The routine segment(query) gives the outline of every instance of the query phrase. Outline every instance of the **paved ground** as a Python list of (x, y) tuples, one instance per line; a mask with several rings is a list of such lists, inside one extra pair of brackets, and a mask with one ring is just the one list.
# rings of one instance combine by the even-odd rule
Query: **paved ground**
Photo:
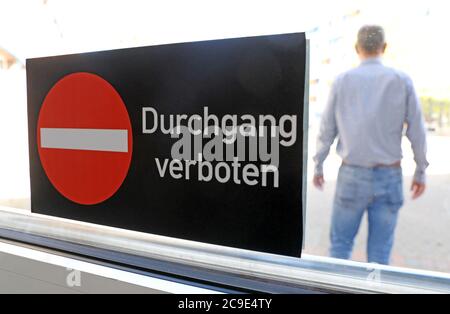
[[(429, 177), (429, 185), (427, 193), (420, 199), (413, 201), (406, 196), (405, 204), (401, 211), (392, 258), (392, 265), (439, 271), (450, 272), (450, 175)], [(329, 231), (332, 201), (335, 187), (335, 181), (328, 182), (323, 192), (317, 190), (309, 183), (306, 228), (305, 253), (327, 256), (329, 244)], [(364, 217), (364, 222), (358, 235), (353, 256), (353, 260), (365, 261), (366, 255), (367, 217)], [(407, 189), (411, 181), (409, 176), (405, 180), (405, 195), (409, 195)]]

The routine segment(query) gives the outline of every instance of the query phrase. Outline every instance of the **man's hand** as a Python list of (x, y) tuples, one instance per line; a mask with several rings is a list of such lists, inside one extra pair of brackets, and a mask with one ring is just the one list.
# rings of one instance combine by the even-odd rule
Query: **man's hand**
[(410, 189), (412, 192), (412, 199), (414, 200), (418, 198), (424, 193), (426, 186), (424, 183), (416, 182), (418, 181), (413, 181), (413, 182)]
[(323, 175), (315, 175), (313, 179), (313, 182), (314, 186), (320, 190), (323, 190), (324, 183), (325, 183)]

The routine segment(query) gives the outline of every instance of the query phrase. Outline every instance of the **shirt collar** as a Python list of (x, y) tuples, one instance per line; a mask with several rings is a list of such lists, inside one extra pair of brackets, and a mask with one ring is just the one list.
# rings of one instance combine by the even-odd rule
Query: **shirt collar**
[(362, 65), (369, 64), (381, 64), (382, 62), (382, 57), (371, 57), (366, 59), (361, 62)]

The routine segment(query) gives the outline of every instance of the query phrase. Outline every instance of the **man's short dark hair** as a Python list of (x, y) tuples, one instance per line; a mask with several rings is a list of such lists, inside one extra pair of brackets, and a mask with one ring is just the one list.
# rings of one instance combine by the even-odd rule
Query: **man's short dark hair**
[(380, 51), (384, 47), (385, 43), (385, 34), (384, 30), (381, 26), (375, 25), (366, 25), (361, 27), (358, 33), (357, 44), (365, 52), (370, 54), (374, 54)]

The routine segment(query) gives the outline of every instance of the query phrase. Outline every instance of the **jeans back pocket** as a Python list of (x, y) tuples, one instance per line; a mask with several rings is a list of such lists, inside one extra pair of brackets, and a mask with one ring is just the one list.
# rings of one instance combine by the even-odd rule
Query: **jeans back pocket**
[(392, 206), (394, 210), (399, 210), (403, 204), (404, 202), (403, 183), (401, 178), (400, 180), (396, 180), (390, 184), (389, 184), (388, 188), (389, 202)]

